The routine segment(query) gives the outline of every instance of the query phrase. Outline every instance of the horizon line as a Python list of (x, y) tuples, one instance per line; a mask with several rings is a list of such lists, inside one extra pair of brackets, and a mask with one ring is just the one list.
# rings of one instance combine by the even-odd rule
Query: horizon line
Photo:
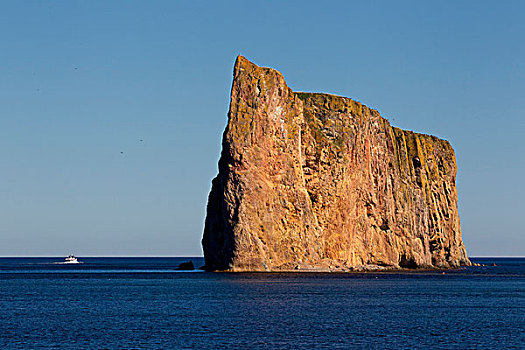
[[(107, 258), (111, 257), (134, 258), (204, 258), (204, 256), (177, 255), (75, 255), (76, 257), (89, 258)], [(66, 255), (7, 255), (0, 255), (0, 258), (62, 258)]]
[[(76, 255), (77, 257), (90, 258), (109, 258), (113, 257), (118, 258), (204, 258), (204, 256), (184, 255)], [(64, 255), (0, 255), (0, 258), (62, 258)], [(525, 255), (503, 255), (495, 256), (484, 255), (480, 256), (469, 256), (468, 259), (475, 258), (473, 259), (480, 258), (525, 258)]]

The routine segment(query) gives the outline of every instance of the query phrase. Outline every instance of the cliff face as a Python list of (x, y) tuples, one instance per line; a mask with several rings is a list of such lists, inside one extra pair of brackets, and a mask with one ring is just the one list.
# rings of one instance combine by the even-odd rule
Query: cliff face
[(300, 269), (319, 269), (344, 270), (360, 268), (402, 267), (451, 268), (470, 264), (462, 240), (457, 204), (455, 154), (449, 143), (438, 138), (395, 128), (376, 111), (348, 98), (324, 94), (292, 92), (279, 71), (259, 67), (239, 55), (235, 65), (228, 124), (224, 133), (218, 176), (213, 180), (208, 202), (204, 236), (202, 241), (207, 270), (254, 271), (276, 271)]

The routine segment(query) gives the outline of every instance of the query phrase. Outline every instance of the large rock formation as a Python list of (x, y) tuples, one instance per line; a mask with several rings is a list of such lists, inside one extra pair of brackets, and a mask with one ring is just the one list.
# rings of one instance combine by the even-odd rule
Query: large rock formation
[(436, 137), (395, 128), (377, 112), (351, 99), (327, 94), (294, 92), (287, 86), (281, 73), (273, 69), (259, 67), (239, 55), (235, 64), (228, 123), (224, 133), (218, 175), (213, 181), (208, 203), (203, 242), (207, 270), (252, 271), (317, 270), (342, 270), (390, 267), (452, 268), (470, 264), (462, 240), (457, 204), (455, 154), (449, 143)]

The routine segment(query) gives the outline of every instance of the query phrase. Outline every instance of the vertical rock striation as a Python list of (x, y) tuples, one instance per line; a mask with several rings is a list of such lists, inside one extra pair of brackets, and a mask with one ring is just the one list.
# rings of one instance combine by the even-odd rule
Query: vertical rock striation
[(281, 271), (299, 269), (319, 269), (342, 270), (390, 267), (395, 268), (452, 268), (470, 264), (462, 240), (457, 204), (455, 154), (449, 143), (436, 137), (394, 128), (376, 111), (348, 98), (326, 94), (293, 92), (286, 84), (282, 74), (273, 69), (259, 67), (239, 55), (235, 64), (228, 123), (224, 133), (218, 174), (212, 183), (202, 244), (208, 270), (250, 271)]

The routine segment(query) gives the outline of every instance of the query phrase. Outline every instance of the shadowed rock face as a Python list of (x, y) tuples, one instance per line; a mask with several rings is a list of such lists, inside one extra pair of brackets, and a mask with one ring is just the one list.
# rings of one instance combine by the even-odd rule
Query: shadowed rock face
[(451, 268), (470, 264), (462, 240), (457, 204), (455, 154), (449, 143), (436, 137), (394, 128), (376, 111), (348, 98), (325, 94), (293, 92), (286, 84), (282, 74), (273, 69), (259, 67), (239, 55), (235, 64), (228, 124), (224, 133), (218, 174), (212, 183), (202, 244), (208, 270), (250, 271), (279, 271), (299, 269), (317, 269), (344, 270), (376, 267), (405, 268)]

